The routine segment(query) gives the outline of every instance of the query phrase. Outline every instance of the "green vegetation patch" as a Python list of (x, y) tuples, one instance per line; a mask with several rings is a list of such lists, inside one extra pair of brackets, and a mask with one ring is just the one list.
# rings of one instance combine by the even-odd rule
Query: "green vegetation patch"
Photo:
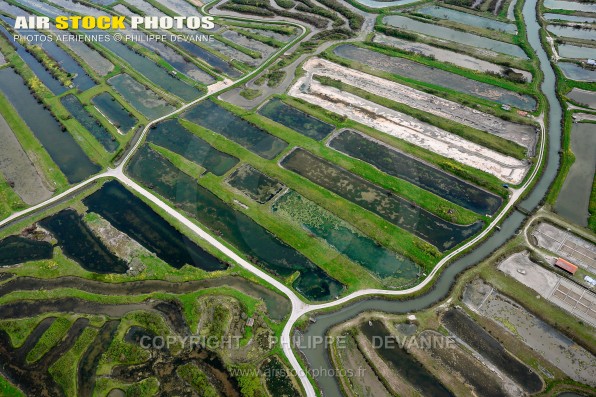
[(191, 385), (194, 389), (197, 392), (203, 397), (217, 397), (220, 395), (211, 383), (210, 383), (208, 378), (204, 372), (200, 370), (197, 366), (189, 363), (181, 366), (176, 369), (177, 373), (180, 377)]
[(36, 344), (28, 353), (26, 357), (27, 362), (32, 363), (42, 358), (49, 350), (60, 342), (66, 335), (73, 322), (71, 319), (61, 317), (57, 317), (46, 331), (39, 339)]

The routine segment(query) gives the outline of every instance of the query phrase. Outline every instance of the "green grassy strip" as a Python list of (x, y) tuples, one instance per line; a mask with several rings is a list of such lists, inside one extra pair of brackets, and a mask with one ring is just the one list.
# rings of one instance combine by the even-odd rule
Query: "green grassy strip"
[(8, 334), (12, 347), (17, 348), (21, 347), (31, 333), (44, 317), (32, 317), (34, 318), (18, 319), (8, 319), (0, 320), (0, 329)]
[[(531, 70), (533, 66), (530, 60), (520, 58), (500, 53), (483, 51), (477, 47), (472, 46), (464, 43), (458, 43), (439, 39), (410, 31), (402, 31), (385, 26), (381, 26), (377, 23), (375, 27), (375, 31), (390, 36), (427, 44), (437, 48), (445, 49), (459, 53), (465, 54), (507, 67), (513, 67), (525, 70)], [(376, 32), (373, 32), (373, 36), (368, 39), (370, 41)]]
[(234, 20), (222, 19), (217, 19), (217, 22), (224, 25), (241, 27), (245, 28), (249, 28), (261, 30), (265, 30), (274, 32), (289, 36), (295, 33), (296, 29), (290, 26), (274, 25), (275, 24), (269, 25), (257, 23), (242, 22)]
[[(385, 188), (393, 190), (403, 197), (418, 204), (423, 208), (449, 221), (461, 224), (469, 224), (479, 219), (478, 215), (462, 208), (401, 179), (390, 177), (371, 166), (347, 156), (327, 147), (324, 143), (318, 142), (304, 136), (253, 111), (246, 111), (224, 102), (218, 101), (220, 105), (253, 124), (286, 141), (292, 146), (302, 147), (332, 162)], [(453, 217), (449, 216), (441, 208), (448, 208), (453, 211)]]
[[(407, 256), (428, 268), (433, 268), (435, 261), (435, 255), (440, 255), (433, 247), (409, 233), (402, 230), (374, 215), (364, 211), (359, 207), (308, 181), (278, 166), (275, 162), (267, 161), (238, 145), (214, 133), (199, 126), (182, 120), (184, 126), (219, 150), (228, 153), (232, 153), (242, 161), (250, 164), (255, 168), (269, 176), (281, 181), (294, 190), (353, 225), (364, 234), (371, 237), (383, 245)], [(293, 233), (291, 228), (278, 225), (263, 225), (267, 228), (271, 226), (280, 238), (299, 249), (309, 240), (302, 240), (304, 235), (303, 231), (298, 234)], [(320, 265), (340, 281), (344, 282), (345, 270), (329, 268), (330, 264)], [(258, 218), (257, 222), (266, 222), (265, 215), (253, 209), (249, 214)], [(357, 284), (347, 284), (353, 288), (361, 284), (364, 280), (350, 280)], [(217, 182), (213, 180), (213, 188), (217, 187)], [(319, 255), (316, 250), (310, 255)], [(328, 262), (328, 258), (323, 258), (323, 263)], [(231, 192), (225, 194), (231, 199)], [(314, 259), (315, 263), (321, 263), (318, 259)], [(272, 221), (279, 223), (278, 219)], [(248, 201), (244, 197), (242, 201)]]
[(196, 366), (190, 363), (181, 366), (176, 369), (177, 374), (184, 380), (191, 385), (196, 391), (200, 392), (202, 397), (218, 397), (219, 394), (203, 371), (202, 371)]
[(589, 210), (590, 216), (588, 222), (588, 228), (593, 231), (592, 232), (596, 233), (596, 173), (593, 181), (592, 190), (590, 198)]
[(27, 40), (21, 39), (19, 42), (26, 50), (44, 66), (50, 73), (53, 76), (63, 85), (66, 87), (72, 86), (73, 82), (69, 74), (60, 66), (58, 62), (45, 53), (41, 47), (37, 45), (31, 45)]
[(68, 185), (68, 181), (57, 165), (53, 161), (40, 142), (35, 137), (33, 133), (26, 124), (20, 117), (8, 99), (0, 92), (0, 113), (10, 127), (25, 151), (34, 164), (38, 165), (38, 169), (41, 169), (44, 175), (41, 176), (52, 182), (52, 187), (58, 191), (65, 190)]
[(261, 91), (257, 89), (253, 89), (245, 88), (238, 93), (247, 100), (251, 100), (256, 98), (261, 95)]
[(101, 397), (108, 396), (111, 391), (115, 389), (123, 390), (126, 396), (155, 396), (159, 390), (159, 381), (153, 377), (147, 378), (137, 383), (131, 384), (125, 383), (109, 377), (99, 377), (96, 381), (95, 389), (92, 397)]
[(98, 364), (97, 375), (109, 375), (114, 365), (121, 364), (126, 364), (131, 365), (140, 364), (149, 358), (149, 352), (139, 346), (125, 342), (125, 335), (132, 326), (139, 326), (144, 328), (156, 335), (167, 336), (173, 334), (170, 328), (165, 322), (163, 317), (156, 313), (141, 310), (128, 312), (122, 317), (116, 333), (108, 347), (102, 355)]
[(331, 48), (321, 54), (321, 57), (349, 68), (357, 70), (379, 77), (400, 83), (425, 92), (445, 98), (482, 111), (486, 113), (498, 116), (506, 120), (528, 124), (530, 120), (517, 115), (514, 111), (507, 112), (501, 109), (500, 104), (486, 99), (480, 98), (430, 83), (423, 82), (373, 68), (359, 62), (340, 57), (334, 54)]
[[(360, 266), (352, 262), (342, 255), (338, 255), (336, 250), (309, 235), (299, 226), (291, 223), (273, 213), (266, 207), (250, 204), (248, 209), (242, 211), (258, 223), (303, 254), (326, 271), (330, 275), (349, 287), (350, 290), (357, 290), (363, 288), (369, 288), (375, 285), (380, 286), (379, 282), (367, 271)], [(200, 184), (206, 187), (229, 204), (233, 206), (233, 200), (237, 199), (242, 202), (249, 202), (246, 198), (238, 193), (234, 193), (225, 189), (219, 179), (211, 175), (207, 175), (200, 180)], [(293, 277), (291, 276), (286, 282), (290, 282)]]
[[(431, 67), (444, 70), (471, 79), (499, 87), (511, 91), (523, 94), (533, 95), (536, 92), (526, 84), (516, 83), (491, 75), (481, 72), (477, 72), (459, 67), (453, 64), (447, 63), (429, 58), (418, 54), (413, 54), (400, 50), (396, 48), (376, 43), (353, 43), (360, 47), (369, 49), (386, 55), (408, 59)], [(331, 52), (330, 48), (327, 52)]]
[[(9, 48), (9, 58), (16, 71), (42, 100), (49, 108), (50, 112), (56, 116), (81, 147), (87, 156), (94, 162), (104, 167), (109, 163), (109, 156), (101, 144), (84, 128), (73, 119), (67, 120), (69, 114), (60, 103), (60, 99), (52, 94), (33, 73), (24, 62), (10, 46)], [(70, 93), (76, 94), (74, 89), (63, 94), (62, 96), (66, 95)], [(4, 51), (3, 41), (0, 39), (0, 47)], [(12, 111), (16, 114), (16, 109)]]
[(561, 146), (562, 153), (558, 173), (546, 196), (546, 202), (551, 205), (555, 204), (571, 167), (575, 161), (575, 156), (571, 149), (571, 131), (573, 124), (572, 113), (568, 110), (564, 110), (563, 116), (562, 137), (562, 148)]
[[(92, 106), (92, 99), (96, 96), (104, 92), (109, 92), (123, 108), (137, 119), (137, 124), (132, 128), (133, 130), (141, 125), (145, 125), (149, 120), (142, 114), (133, 107), (125, 100), (122, 97), (119, 93), (112, 89), (107, 83), (103, 83), (92, 88), (79, 95), (79, 98), (85, 106)], [(123, 147), (129, 140), (132, 136), (127, 135), (125, 138), (120, 141)]]
[(77, 143), (89, 157), (94, 162), (100, 165), (104, 168), (109, 165), (113, 155), (107, 152), (100, 142), (70, 114), (62, 104), (59, 97), (54, 97), (46, 100), (46, 102), (53, 111), (56, 116), (64, 126), (75, 139)]
[(2, 376), (0, 376), (0, 395), (6, 397), (25, 397), (25, 394)]
[(486, 37), (491, 39), (509, 43), (514, 43), (514, 35), (496, 30), (491, 30), (458, 22), (453, 20), (443, 19), (433, 17), (429, 18), (421, 16), (424, 14), (408, 14), (407, 17), (424, 23), (437, 25), (459, 31), (476, 35), (482, 37)]
[(263, 43), (272, 47), (279, 48), (284, 47), (285, 43), (270, 37), (256, 33), (243, 29), (232, 28), (230, 29), (246, 37)]
[(245, 54), (254, 59), (260, 59), (262, 58), (262, 54), (260, 52), (247, 48), (227, 39), (219, 34), (214, 34), (213, 36), (219, 41), (227, 45), (232, 48), (237, 50)]
[(27, 206), (14, 191), (2, 173), (0, 173), (0, 218), (5, 218), (15, 212), (26, 208)]
[(346, 118), (330, 112), (320, 107), (301, 100), (300, 99), (284, 96), (283, 101), (322, 120), (334, 125), (339, 128), (352, 128), (363, 132), (398, 149), (437, 166), (441, 169), (474, 183), (506, 198), (507, 191), (502, 187), (503, 182), (494, 176), (486, 173), (475, 168), (464, 165), (420, 147), (380, 132), (374, 129)]
[(98, 330), (95, 328), (90, 327), (85, 328), (81, 336), (77, 339), (72, 348), (56, 361), (49, 367), (48, 371), (57, 384), (61, 386), (66, 396), (77, 396), (77, 382), (78, 364), (81, 357), (86, 350), (93, 342), (98, 334)]
[(405, 104), (394, 101), (348, 84), (338, 80), (322, 76), (315, 76), (315, 79), (321, 82), (321, 83), (358, 96), (386, 107), (409, 115), (417, 119), (458, 135), (465, 139), (504, 154), (519, 159), (525, 158), (527, 152), (524, 148), (513, 142), (492, 134), (442, 118), (433, 114), (416, 109)]
[(205, 173), (206, 169), (199, 165), (179, 155), (174, 152), (162, 147), (149, 143), (151, 148), (159, 153), (167, 159), (178, 168), (185, 173), (194, 177), (195, 178), (199, 177)]
[(26, 360), (29, 363), (34, 363), (40, 359), (53, 347), (59, 343), (66, 335), (69, 329), (72, 325), (73, 321), (67, 318), (62, 317), (58, 317), (38, 340), (34, 347), (27, 353)]

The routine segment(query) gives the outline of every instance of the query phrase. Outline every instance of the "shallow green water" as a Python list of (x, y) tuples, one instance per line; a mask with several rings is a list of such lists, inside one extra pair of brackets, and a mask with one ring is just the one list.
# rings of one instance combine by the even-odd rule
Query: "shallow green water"
[(100, 112), (108, 118), (116, 127), (124, 133), (128, 133), (137, 122), (137, 119), (120, 104), (110, 93), (105, 92), (95, 96), (92, 100), (92, 102)]
[(329, 146), (346, 154), (366, 162), (388, 174), (405, 180), (465, 208), (480, 214), (494, 214), (500, 207), (502, 203), (502, 198), (421, 161), (353, 131), (344, 130), (329, 141)]
[(115, 152), (119, 145), (119, 143), (101, 123), (83, 107), (82, 103), (73, 95), (68, 95), (60, 99), (61, 103), (84, 128), (91, 133), (108, 152)]
[(296, 173), (316, 184), (375, 214), (435, 246), (439, 250), (443, 252), (452, 248), (471, 237), (482, 229), (483, 223), (479, 221), (465, 226), (450, 223), (387, 190), (360, 177), (342, 168), (317, 157), (299, 147), (283, 159), (280, 163), (283, 167)]
[(246, 256), (248, 260), (276, 275), (285, 278), (299, 272), (301, 273), (293, 283), (294, 288), (308, 299), (317, 300), (330, 300), (341, 293), (343, 285), (331, 277), (300, 253), (280, 240), (245, 214), (232, 208), (207, 189), (199, 185), (196, 180), (183, 173), (160, 155), (144, 145), (130, 163), (128, 170), (133, 177), (145, 185), (150, 186), (158, 193), (195, 218), (212, 231), (234, 246)]
[(182, 115), (184, 119), (204, 127), (222, 135), (235, 142), (256, 154), (267, 159), (272, 159), (278, 155), (281, 151), (287, 147), (287, 143), (281, 139), (272, 135), (260, 128), (239, 117), (215, 103), (209, 100), (200, 103), (189, 110)]
[(22, 78), (10, 68), (0, 69), (0, 90), (12, 104), (20, 116), (25, 122), (56, 164), (64, 174), (70, 183), (77, 183), (100, 171), (100, 167), (92, 162), (78, 144), (70, 133), (62, 131), (62, 127), (55, 119), (30, 93)]
[(269, 201), (284, 188), (284, 185), (277, 180), (270, 177), (253, 168), (252, 166), (246, 164), (236, 170), (227, 181), (229, 185), (237, 189), (258, 203), (263, 204)]
[(274, 98), (259, 110), (260, 114), (271, 119), (276, 122), (292, 129), (306, 136), (316, 140), (322, 140), (332, 132), (335, 127), (284, 103), (281, 99)]
[(192, 133), (182, 126), (178, 120), (168, 120), (158, 124), (158, 125), (151, 129), (147, 137), (148, 141), (179, 154), (189, 160), (203, 167), (210, 172), (219, 176), (223, 175), (238, 163), (238, 159), (214, 148), (207, 142)]
[(375, 241), (360, 232), (348, 223), (297, 193), (293, 191), (289, 191), (277, 200), (273, 206), (272, 211), (297, 224), (322, 239), (340, 253), (369, 270), (378, 277), (385, 278), (393, 278), (387, 282), (393, 286), (402, 286), (408, 284), (417, 279), (420, 269), (415, 263), (385, 248)]
[(127, 74), (120, 74), (109, 79), (108, 83), (113, 86), (120, 95), (134, 108), (146, 117), (150, 119), (155, 119), (167, 115), (175, 109), (150, 89), (146, 88)]

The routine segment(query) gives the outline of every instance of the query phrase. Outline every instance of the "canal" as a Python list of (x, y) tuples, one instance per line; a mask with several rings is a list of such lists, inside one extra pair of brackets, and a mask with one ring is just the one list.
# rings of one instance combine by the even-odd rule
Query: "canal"
[[(451, 287), (460, 273), (478, 263), (512, 237), (522, 225), (526, 216), (514, 210), (501, 225), (501, 229), (495, 232), (475, 249), (447, 266), (439, 276), (430, 292), (410, 299), (396, 301), (379, 298), (359, 301), (333, 312), (316, 316), (316, 323), (310, 324), (304, 333), (304, 337), (324, 336), (329, 328), (346, 321), (365, 311), (379, 311), (397, 314), (415, 312), (427, 308), (448, 295)], [(523, 6), (523, 14), (527, 29), (528, 41), (538, 56), (544, 77), (541, 90), (549, 104), (548, 115), (548, 150), (545, 154), (546, 165), (539, 180), (531, 192), (520, 204), (525, 210), (532, 210), (540, 204), (558, 171), (561, 134), (560, 120), (563, 113), (555, 91), (555, 75), (546, 53), (541, 45), (539, 34), (540, 26), (537, 21), (536, 8), (536, 1), (528, 0)], [(326, 349), (313, 349), (301, 348), (301, 352), (306, 357), (311, 369), (315, 369), (318, 373), (329, 374), (333, 368)], [(337, 378), (332, 376), (315, 376), (318, 388), (328, 397), (342, 396)]]

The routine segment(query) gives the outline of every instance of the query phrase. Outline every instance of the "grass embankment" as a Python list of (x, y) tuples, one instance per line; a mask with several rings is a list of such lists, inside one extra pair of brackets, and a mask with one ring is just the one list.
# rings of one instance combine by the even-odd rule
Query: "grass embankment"
[(532, 62), (529, 60), (495, 52), (484, 51), (481, 49), (465, 43), (458, 43), (444, 40), (409, 31), (405, 31), (381, 25), (382, 18), (379, 18), (375, 27), (375, 32), (371, 37), (377, 32), (386, 35), (409, 41), (420, 42), (437, 48), (449, 50), (457, 53), (461, 53), (506, 67), (513, 67), (525, 70), (532, 70)]
[(6, 218), (13, 213), (26, 208), (27, 206), (14, 191), (9, 183), (0, 172), (0, 219)]
[[(183, 121), (184, 126), (204, 139), (217, 149), (234, 155), (264, 173), (283, 182), (289, 187), (355, 226), (359, 230), (377, 240), (383, 245), (425, 264), (425, 268), (433, 268), (436, 259), (434, 255), (439, 255), (437, 251), (426, 243), (410, 234), (379, 218), (362, 210), (361, 208), (298, 176), (285, 170), (272, 161), (267, 161), (232, 142), (221, 138), (221, 136), (191, 123)], [(306, 239), (303, 231), (293, 232), (294, 226), (279, 224), (279, 219), (272, 217), (268, 210), (250, 206), (247, 213), (294, 247), (299, 249), (306, 246), (310, 246), (314, 248), (312, 240)], [(236, 197), (243, 202), (247, 201), (246, 197), (222, 189), (220, 180), (212, 175), (208, 175), (200, 181), (206, 184), (230, 203)], [(337, 265), (331, 264), (325, 264), (329, 258), (320, 257), (320, 252), (313, 248), (304, 254), (317, 255), (319, 258), (312, 257), (315, 263), (324, 263), (323, 268), (344, 283), (348, 275), (340, 275), (346, 271), (340, 268), (338, 274), (328, 267)], [(283, 128), (257, 115), (253, 115), (252, 121), (261, 126), (269, 125), (276, 128)], [(295, 138), (311, 142), (304, 145), (309, 149), (324, 146), (301, 136)], [(284, 134), (286, 141), (291, 134), (300, 135), (293, 131)], [(340, 157), (337, 153), (333, 153), (331, 157)], [(362, 284), (363, 280), (351, 280)], [(324, 150), (330, 152), (330, 148)]]
[(596, 173), (593, 181), (592, 190), (590, 198), (589, 210), (590, 216), (588, 222), (588, 227), (592, 232), (596, 233)]
[(44, 66), (46, 70), (59, 81), (62, 85), (66, 87), (70, 87), (73, 85), (72, 76), (62, 68), (58, 62), (47, 54), (44, 51), (41, 46), (28, 44), (29, 42), (27, 40), (21, 39), (19, 42), (26, 50)]
[[(332, 162), (383, 187), (393, 190), (403, 197), (416, 203), (423, 208), (451, 222), (462, 224), (469, 224), (479, 219), (480, 216), (427, 192), (427, 191), (400, 179), (390, 178), (370, 165), (347, 156), (327, 147), (324, 142), (319, 142), (309, 138), (289, 128), (275, 122), (253, 111), (246, 111), (224, 102), (217, 100), (218, 104), (253, 124), (278, 137), (289, 143), (288, 148), (278, 156), (278, 160), (293, 147), (301, 147), (308, 150), (316, 155)], [(290, 175), (290, 171), (281, 171)], [(331, 124), (336, 125), (333, 121)]]
[[(110, 155), (104, 150), (102, 145), (84, 128), (77, 123), (74, 119), (69, 119), (69, 114), (60, 103), (60, 99), (47, 89), (26, 64), (10, 46), (0, 37), (0, 48), (4, 52), (17, 73), (22, 77), (34, 95), (45, 104), (48, 110), (56, 119), (75, 139), (78, 144), (92, 161), (104, 167), (108, 166), (110, 159)], [(57, 176), (52, 172), (49, 180), (58, 185)], [(24, 147), (22, 137), (9, 122), (9, 124), (17, 136)], [(76, 95), (76, 90), (73, 88), (62, 95), (71, 93)], [(10, 104), (8, 109), (12, 109), (12, 113), (17, 114)], [(38, 148), (43, 147), (40, 143)], [(4, 106), (0, 111), (4, 111)], [(41, 151), (37, 150), (36, 154)], [(53, 166), (58, 170), (57, 166)]]
[(29, 351), (26, 357), (26, 361), (29, 363), (35, 362), (42, 358), (49, 350), (60, 342), (66, 335), (73, 322), (69, 319), (62, 317), (57, 318), (38, 340), (34, 347)]
[(338, 128), (350, 128), (362, 131), (369, 135), (398, 149), (437, 166), (442, 169), (464, 179), (472, 182), (503, 197), (507, 197), (507, 191), (502, 186), (503, 183), (496, 177), (488, 174), (475, 168), (464, 165), (457, 162), (405, 141), (395, 138), (364, 125), (335, 114), (327, 110), (296, 98), (285, 96), (282, 97), (285, 102), (297, 108), (336, 126)]
[[(65, 189), (68, 185), (68, 181), (37, 139), (27, 125), (21, 118), (8, 99), (0, 92), (0, 113), (16, 136), (27, 155), (40, 171), (45, 179), (50, 183), (52, 188), (59, 192)], [(31, 71), (27, 68), (21, 58), (10, 47), (10, 52), (7, 53), (9, 46), (0, 38), (0, 49), (4, 53), (11, 64), (15, 66), (16, 70), (22, 72), (22, 76), (31, 80), (36, 86), (41, 84), (35, 77)]]
[(454, 20), (444, 19), (433, 17), (427, 15), (414, 12), (415, 13), (406, 14), (407, 17), (424, 23), (428, 23), (475, 35), (492, 39), (508, 43), (515, 43), (515, 35), (498, 30), (492, 30), (475, 26), (462, 23)]
[[(517, 115), (512, 111), (503, 111), (499, 103), (443, 87), (439, 85), (420, 81), (370, 67), (361, 62), (352, 60), (338, 56), (333, 52), (336, 45), (331, 47), (321, 54), (322, 57), (345, 66), (370, 74), (400, 83), (437, 95), (441, 96), (498, 116), (505, 119), (528, 124), (531, 123), (528, 119)], [(488, 84), (521, 94), (535, 96), (534, 85), (516, 83), (480, 72), (476, 72), (426, 57), (422, 55), (409, 53), (395, 48), (375, 43), (350, 43), (353, 45), (389, 56), (407, 59), (433, 68), (439, 69), (477, 81)]]
[(394, 101), (335, 79), (323, 76), (313, 77), (321, 83), (358, 96), (383, 106), (411, 116), (417, 119), (458, 135), (465, 139), (496, 151), (513, 157), (518, 159), (522, 159), (526, 157), (526, 149), (513, 142), (492, 134), (467, 126), (452, 121), (424, 111), (419, 110), (405, 104)]
[(259, 22), (251, 22), (228, 19), (216, 18), (216, 22), (218, 23), (237, 27), (270, 31), (273, 32), (288, 36), (290, 36), (296, 32), (296, 27), (290, 26), (279, 24), (267, 24)]
[(25, 394), (18, 389), (18, 388), (14, 386), (7, 380), (4, 377), (0, 376), (0, 395), (4, 396), (5, 397), (25, 397)]
[(250, 39), (255, 40), (267, 45), (276, 48), (280, 48), (286, 44), (282, 42), (271, 37), (243, 29), (234, 28), (230, 28), (230, 29)]
[(48, 371), (58, 385), (62, 387), (66, 395), (73, 396), (77, 395), (78, 363), (83, 354), (92, 344), (98, 334), (98, 328), (89, 327), (84, 329), (83, 333), (75, 342), (73, 347), (50, 366)]

